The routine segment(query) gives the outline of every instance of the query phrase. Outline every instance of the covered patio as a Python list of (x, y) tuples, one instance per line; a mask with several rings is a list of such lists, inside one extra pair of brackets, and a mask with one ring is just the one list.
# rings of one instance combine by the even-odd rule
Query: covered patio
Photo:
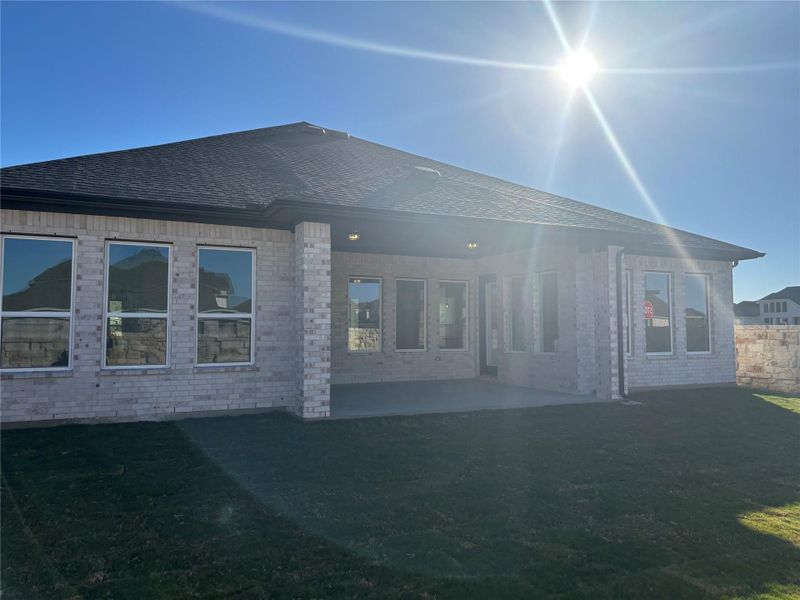
[(506, 384), (487, 378), (343, 384), (331, 386), (331, 418), (340, 418), (458, 412), (499, 409), (533, 407), (600, 402), (610, 402), (588, 394), (584, 395), (542, 390)]

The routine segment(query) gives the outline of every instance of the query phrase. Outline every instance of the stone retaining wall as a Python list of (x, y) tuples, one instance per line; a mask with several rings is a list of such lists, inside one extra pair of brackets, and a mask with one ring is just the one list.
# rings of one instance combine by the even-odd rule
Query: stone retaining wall
[(735, 325), (735, 336), (737, 359), (737, 385), (764, 389), (781, 392), (800, 393), (800, 325)]

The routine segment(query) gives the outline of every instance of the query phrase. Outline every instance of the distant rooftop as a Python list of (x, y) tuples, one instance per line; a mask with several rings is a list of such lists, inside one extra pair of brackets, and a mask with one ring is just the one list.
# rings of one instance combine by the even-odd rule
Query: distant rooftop
[(768, 300), (791, 300), (800, 305), (800, 286), (789, 286), (779, 291), (771, 294), (770, 294), (760, 299), (761, 301)]

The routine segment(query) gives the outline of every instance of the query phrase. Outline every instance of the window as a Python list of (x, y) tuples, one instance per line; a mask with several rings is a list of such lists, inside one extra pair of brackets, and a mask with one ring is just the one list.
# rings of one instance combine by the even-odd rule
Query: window
[(106, 343), (104, 366), (117, 368), (168, 366), (168, 323), (170, 300), (170, 246), (162, 244), (118, 242), (109, 242), (107, 246), (106, 273), (105, 335)]
[(656, 354), (668, 354), (672, 352), (671, 318), (670, 289), (670, 275), (666, 273), (651, 273), (645, 273), (645, 301), (644, 305), (646, 352)]
[(254, 252), (248, 249), (229, 249), (205, 247), (198, 250), (197, 304), (198, 310), (197, 333), (197, 365), (226, 364), (248, 364), (253, 362), (252, 344), (254, 320), (253, 316), (254, 296), (253, 292)]
[(467, 341), (467, 282), (461, 282), (441, 281), (439, 287), (439, 323), (440, 333), (439, 348), (446, 350), (465, 350)]
[(774, 302), (770, 302), (769, 304), (770, 308), (769, 312), (772, 313), (776, 312), (775, 309), (775, 304)]
[(539, 307), (539, 351), (547, 353), (557, 352), (559, 331), (558, 322), (558, 300), (557, 277), (556, 272), (539, 273), (538, 303)]
[(524, 332), (525, 334), (524, 323), (523, 292), (524, 288), (524, 277), (514, 277), (510, 279), (509, 292), (509, 350), (514, 351), (524, 351), (525, 347)]
[(376, 278), (361, 278), (355, 277), (349, 279), (348, 287), (349, 311), (348, 346), (349, 351), (376, 352), (381, 350), (381, 280)]
[(396, 349), (400, 351), (411, 351), (416, 350), (421, 351), (426, 349), (426, 284), (425, 280), (396, 279)]
[(798, 325), (800, 325), (800, 317), (794, 317), (793, 320), (793, 324)]
[(68, 369), (71, 365), (72, 314), (73, 310), (74, 244), (72, 240), (15, 236), (3, 236), (2, 241), (3, 248), (2, 273), (2, 299), (0, 329), (0, 367), (4, 370)]
[(781, 312), (787, 312), (787, 303), (788, 302), (784, 301), (780, 304), (782, 304)]
[(763, 313), (765, 313), (765, 314), (769, 312), (769, 303), (766, 303), (766, 301), (763, 305)]
[(626, 327), (625, 350), (627, 354), (632, 354), (633, 328), (632, 312), (633, 302), (633, 277), (632, 270), (625, 270), (625, 319)]
[(685, 275), (685, 308), (687, 352), (710, 352), (708, 292), (708, 279), (706, 275), (689, 274)]

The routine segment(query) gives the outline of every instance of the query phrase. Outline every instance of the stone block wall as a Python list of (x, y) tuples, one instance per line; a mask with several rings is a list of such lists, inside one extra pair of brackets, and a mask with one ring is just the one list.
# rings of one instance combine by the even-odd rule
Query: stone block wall
[(736, 379), (738, 385), (787, 393), (800, 393), (800, 325), (735, 325), (735, 332), (737, 368)]
[[(74, 419), (138, 420), (169, 417), (181, 413), (290, 406), (297, 392), (296, 336), (294, 319), (295, 295), (295, 237), (288, 231), (142, 219), (10, 210), (0, 212), (3, 232), (71, 237), (76, 239), (76, 281), (72, 370), (2, 374), (2, 422)], [(115, 240), (171, 243), (172, 274), (169, 366), (165, 368), (103, 369), (100, 364), (105, 348), (102, 323), (105, 288), (104, 276), (105, 242)], [(232, 367), (196, 366), (196, 311), (197, 247), (204, 244), (256, 249), (254, 365)]]

